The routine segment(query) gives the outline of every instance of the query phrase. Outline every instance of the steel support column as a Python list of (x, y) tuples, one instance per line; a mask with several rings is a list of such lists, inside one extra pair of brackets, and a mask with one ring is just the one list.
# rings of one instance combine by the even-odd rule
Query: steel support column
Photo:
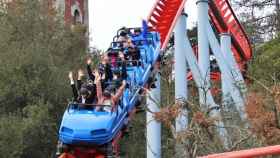
[[(176, 101), (183, 101), (187, 100), (187, 81), (186, 76), (187, 70), (187, 66), (185, 58), (185, 51), (184, 47), (185, 41), (184, 41), (186, 34), (186, 21), (184, 16), (181, 16), (178, 20), (174, 31), (175, 35), (175, 97)], [(179, 132), (186, 129), (188, 124), (187, 111), (185, 110), (184, 109), (178, 118), (176, 118), (176, 131)]]
[(210, 104), (206, 97), (207, 90), (208, 91), (210, 91), (209, 86), (210, 88), (210, 57), (209, 44), (208, 39), (205, 33), (206, 28), (206, 24), (209, 20), (208, 15), (209, 6), (208, 4), (208, 0), (199, 0), (197, 1), (198, 13), (198, 62), (202, 77), (203, 77), (203, 86), (199, 88), (199, 94), (200, 104), (203, 109), (203, 110), (207, 110)]
[(231, 49), (231, 35), (228, 33), (223, 33), (220, 35), (221, 47), (222, 51), (226, 60), (230, 67), (231, 72), (233, 79), (238, 87), (240, 91), (243, 98), (244, 99), (246, 99), (246, 95), (247, 89), (243, 76), (238, 65), (236, 61), (233, 53)]
[[(204, 78), (202, 77), (201, 72), (199, 68), (197, 60), (195, 56), (189, 40), (187, 35), (184, 37), (185, 45), (184, 43), (185, 56), (190, 69), (192, 73), (192, 75), (197, 87), (202, 87), (204, 82)], [(210, 117), (220, 118), (220, 119), (215, 122), (215, 124), (219, 127), (224, 127), (224, 124), (221, 118), (221, 117), (220, 111), (215, 108), (220, 106), (216, 104), (210, 91), (206, 91), (205, 98), (206, 96), (210, 108), (213, 109), (210, 114), (212, 116)], [(227, 148), (229, 147), (229, 137), (228, 133), (225, 128), (220, 128), (216, 131), (218, 131), (220, 137), (224, 144), (224, 147)]]
[(147, 145), (147, 158), (161, 158), (161, 123), (155, 120), (154, 116), (154, 112), (159, 112), (160, 110), (159, 105), (160, 107), (160, 99), (161, 95), (160, 88), (160, 79), (161, 81), (160, 75), (158, 72), (156, 75), (156, 83), (155, 81), (156, 88), (152, 88), (148, 93), (147, 98), (147, 108), (149, 109), (146, 113), (146, 125), (147, 131), (146, 135), (147, 139), (146, 141)]
[(224, 56), (220, 47), (220, 45), (211, 26), (209, 20), (206, 25), (207, 30), (205, 30), (206, 35), (207, 34), (209, 41), (211, 49), (215, 56), (220, 69), (222, 74), (224, 74), (229, 77), (227, 78), (229, 79), (225, 80), (225, 83), (228, 87), (234, 102), (234, 103), (236, 106), (242, 120), (246, 122), (246, 118), (247, 118), (245, 110), (244, 101), (240, 92), (238, 88), (235, 84), (236, 84), (234, 80), (233, 79), (230, 69), (230, 67), (227, 62), (227, 61)]
[[(232, 101), (230, 92), (230, 88), (227, 84), (227, 81), (230, 76), (228, 76), (224, 73), (221, 73), (221, 78), (222, 96), (222, 102), (227, 108), (227, 105), (231, 104)], [(220, 40), (221, 50), (223, 54), (225, 59), (229, 62), (227, 57), (230, 53), (231, 55), (231, 38), (229, 34), (224, 33), (220, 35)]]
[[(186, 31), (186, 17), (182, 14), (178, 19), (175, 28), (174, 32), (175, 38), (175, 96), (176, 102), (179, 102), (184, 103), (187, 99), (187, 79), (186, 75), (187, 71), (187, 63), (185, 57), (185, 51), (187, 51), (185, 48), (185, 36), (187, 36)], [(179, 134), (184, 131), (187, 130), (188, 122), (188, 113), (187, 109), (182, 109), (180, 115), (176, 118), (176, 122), (175, 126), (177, 134)], [(185, 147), (180, 141), (176, 146), (176, 156), (174, 157), (183, 158), (187, 158), (188, 154), (186, 150), (185, 151)]]

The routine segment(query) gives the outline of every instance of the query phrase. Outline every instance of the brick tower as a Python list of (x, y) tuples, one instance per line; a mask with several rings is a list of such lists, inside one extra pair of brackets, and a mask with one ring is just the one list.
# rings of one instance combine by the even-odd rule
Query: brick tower
[(86, 26), (88, 25), (88, 0), (53, 0), (55, 5), (57, 9), (61, 10), (64, 15), (65, 21), (68, 24), (74, 24), (72, 25), (78, 24), (82, 24)]

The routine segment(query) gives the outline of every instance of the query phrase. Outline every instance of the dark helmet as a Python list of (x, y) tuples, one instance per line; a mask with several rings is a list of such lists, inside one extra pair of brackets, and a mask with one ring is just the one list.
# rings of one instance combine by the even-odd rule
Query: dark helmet
[(94, 83), (95, 82), (90, 79), (88, 79), (86, 83), (82, 84), (82, 86), (81, 87), (88, 90), (89, 93), (91, 94), (91, 93), (96, 91), (96, 87)]
[(91, 79), (87, 79), (86, 86), (90, 86), (94, 84), (94, 81)]
[(134, 50), (134, 47), (129, 46), (128, 49), (129, 50)]
[(118, 76), (119, 75), (121, 74), (120, 70), (113, 70), (113, 74)]
[(87, 88), (82, 87), (80, 90), (80, 95), (83, 95), (88, 96), (90, 94)]
[(112, 84), (116, 87), (120, 87), (122, 83), (122, 79), (120, 78), (116, 79), (115, 78), (112, 82)]
[(124, 36), (123, 37), (127, 35), (127, 32), (125, 31), (121, 31), (120, 34), (120, 36)]
[(98, 69), (101, 74), (103, 74), (105, 71), (105, 65), (101, 64), (99, 64)]
[(107, 86), (104, 90), (103, 95), (106, 97), (111, 97), (111, 93), (114, 93), (115, 89), (115, 86), (114, 85), (111, 85)]
[(134, 31), (134, 33), (141, 33), (141, 28), (135, 28)]

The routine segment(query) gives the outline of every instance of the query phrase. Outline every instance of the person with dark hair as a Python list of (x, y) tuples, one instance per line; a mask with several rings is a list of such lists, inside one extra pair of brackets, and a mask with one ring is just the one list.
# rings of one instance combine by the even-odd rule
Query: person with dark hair
[(89, 57), (87, 60), (87, 64), (86, 68), (88, 73), (88, 81), (93, 83), (95, 81), (95, 77), (93, 73), (91, 67), (92, 61)]
[(111, 85), (105, 88), (103, 92), (102, 90), (101, 83), (101, 77), (98, 72), (95, 74), (96, 78), (96, 87), (97, 91), (98, 103), (100, 105), (105, 105), (103, 108), (99, 107), (95, 110), (102, 110), (110, 112), (115, 109), (116, 109), (117, 104), (125, 89), (126, 85), (126, 81), (124, 80), (122, 81), (122, 85), (116, 90), (117, 89), (113, 86), (115, 85)]
[(124, 42), (123, 46), (124, 44), (124, 48), (135, 47), (135, 46), (132, 41), (133, 40), (129, 39), (125, 42)]
[(109, 57), (110, 63), (112, 68), (116, 68), (118, 66), (119, 58), (118, 59), (119, 55), (119, 51), (111, 50), (112, 51), (108, 52), (107, 53)]
[(136, 28), (135, 27), (133, 36), (140, 36), (142, 32), (141, 29), (142, 28)]
[(121, 68), (121, 72), (120, 76), (122, 80), (126, 80), (128, 75), (127, 76), (126, 62), (126, 61), (124, 53), (120, 52), (119, 55), (119, 56), (121, 60), (121, 66), (120, 64)]
[(127, 32), (124, 30), (122, 30), (119, 35), (117, 41), (120, 42), (126, 42), (129, 38)]
[(87, 88), (83, 83), (82, 85), (82, 78), (84, 75), (83, 71), (81, 70), (78, 71), (77, 87), (76, 88), (73, 76), (73, 72), (69, 72), (68, 78), (69, 77), (72, 90), (73, 94), (73, 101), (79, 103), (88, 104), (92, 104), (94, 102), (94, 98), (92, 92), (89, 90)]
[(101, 77), (102, 85), (102, 89), (105, 89), (107, 85), (105, 84), (108, 82), (112, 80), (113, 78), (112, 68), (110, 62), (110, 60), (107, 53), (101, 56), (101, 62), (98, 66), (98, 70), (97, 71)]
[(101, 69), (105, 71), (104, 72), (102, 75), (102, 79), (104, 79), (106, 81), (112, 80), (113, 76), (112, 72), (109, 58), (107, 52), (105, 55), (104, 53), (101, 63), (102, 66), (99, 67), (104, 67)]
[(96, 85), (94, 83), (95, 79), (94, 72), (93, 74), (91, 67), (92, 61), (89, 57), (87, 60), (87, 66), (86, 66), (88, 74), (88, 79), (86, 83), (81, 86), (87, 89), (91, 92), (91, 96), (90, 97), (93, 101), (94, 102), (98, 101), (97, 100), (96, 91)]
[(139, 63), (141, 56), (140, 50), (136, 47), (128, 47), (128, 50), (126, 54), (126, 58), (133, 66), (137, 66), (141, 65)]
[(120, 53), (119, 51), (118, 58), (119, 56), (118, 67), (115, 68), (113, 72), (113, 78), (111, 83), (117, 87), (117, 88), (120, 87), (122, 81), (127, 79), (126, 63), (124, 55), (121, 51)]

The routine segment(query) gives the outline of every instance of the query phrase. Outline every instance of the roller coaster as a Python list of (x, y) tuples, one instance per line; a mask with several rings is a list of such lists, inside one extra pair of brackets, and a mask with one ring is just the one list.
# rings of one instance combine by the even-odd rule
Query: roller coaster
[[(153, 77), (156, 63), (159, 62), (161, 52), (165, 50), (173, 30), (179, 17), (182, 13), (187, 0), (157, 0), (150, 13), (146, 21), (143, 21), (143, 25), (141, 28), (141, 34), (136, 36), (133, 33), (135, 28), (129, 28), (129, 35), (133, 43), (140, 50), (141, 58), (136, 62), (141, 63), (136, 66), (128, 65), (126, 69), (128, 75), (127, 80), (127, 85), (119, 102), (115, 109), (111, 111), (97, 111), (95, 107), (104, 107), (107, 105), (90, 105), (91, 108), (84, 109), (80, 108), (80, 104), (76, 103), (70, 103), (67, 108), (64, 114), (59, 131), (59, 140), (62, 153), (58, 158), (92, 158), (119, 157), (119, 142), (123, 135), (124, 131), (135, 111), (137, 104), (141, 101), (140, 97), (143, 87), (148, 85)], [(213, 27), (217, 33), (231, 33), (233, 41), (231, 49), (238, 64), (241, 70), (246, 71), (246, 64), (252, 55), (252, 50), (249, 39), (233, 11), (228, 0), (210, 0), (209, 16)], [(116, 40), (119, 35), (118, 31), (115, 37), (111, 44), (112, 51), (119, 51), (120, 43)], [(218, 78), (212, 76), (219, 75), (219, 73), (211, 73), (212, 78)]]

